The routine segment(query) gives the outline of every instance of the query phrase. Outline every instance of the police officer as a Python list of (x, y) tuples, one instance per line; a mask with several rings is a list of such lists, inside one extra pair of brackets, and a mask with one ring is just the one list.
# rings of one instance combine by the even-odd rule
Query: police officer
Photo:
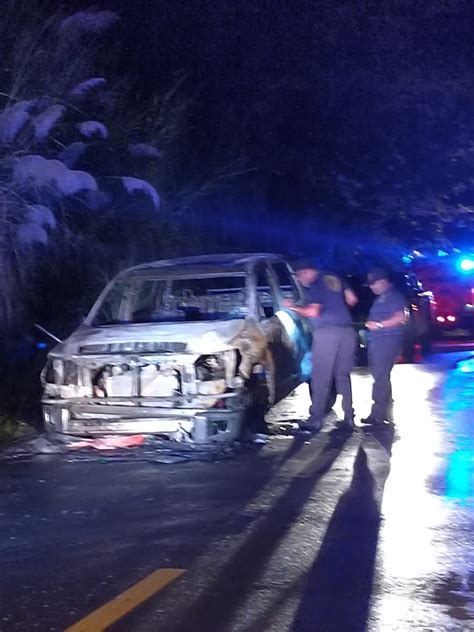
[(393, 409), (392, 390), (390, 376), (393, 367), (401, 349), (404, 326), (407, 320), (405, 300), (403, 296), (391, 283), (389, 274), (386, 270), (378, 268), (369, 272), (367, 282), (372, 291), (377, 296), (370, 310), (366, 326), (369, 331), (368, 336), (368, 357), (369, 369), (374, 379), (372, 397), (373, 403), (370, 415), (361, 422), (380, 426), (385, 421), (393, 422)]
[(302, 429), (318, 432), (321, 428), (332, 383), (335, 382), (337, 392), (342, 394), (342, 403), (344, 414), (344, 423), (349, 429), (354, 429), (354, 416), (350, 375), (354, 362), (356, 340), (348, 305), (354, 305), (357, 301), (355, 294), (345, 286), (338, 276), (320, 271), (312, 262), (306, 260), (296, 263), (295, 268), (298, 278), (305, 288), (306, 305), (298, 306), (290, 301), (286, 301), (286, 307), (311, 320), (313, 337), (311, 396), (312, 402), (309, 419), (299, 425)]

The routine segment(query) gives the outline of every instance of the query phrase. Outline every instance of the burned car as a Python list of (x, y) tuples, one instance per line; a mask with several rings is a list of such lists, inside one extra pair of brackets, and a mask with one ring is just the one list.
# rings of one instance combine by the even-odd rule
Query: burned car
[(287, 262), (280, 255), (257, 254), (234, 254), (191, 257), (153, 262), (125, 270), (109, 283), (80, 327), (67, 339), (51, 351), (42, 373), (44, 422), (47, 430), (82, 436), (145, 433), (161, 435), (172, 439), (205, 443), (232, 440), (239, 436), (248, 416), (263, 415), (267, 408), (288, 395), (303, 380), (301, 363), (309, 345), (308, 324), (282, 307), (283, 298), (300, 299), (301, 290)]

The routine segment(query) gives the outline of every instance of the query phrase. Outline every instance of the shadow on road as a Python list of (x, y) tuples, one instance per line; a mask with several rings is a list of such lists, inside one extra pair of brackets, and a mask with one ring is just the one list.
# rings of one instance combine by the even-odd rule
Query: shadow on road
[(367, 457), (363, 448), (359, 447), (355, 462), (352, 481), (348, 490), (341, 496), (331, 519), (318, 555), (308, 577), (300, 605), (295, 616), (292, 632), (328, 631), (363, 632), (366, 627), (372, 590), (373, 576), (380, 521), (380, 511), (374, 497), (374, 479), (367, 463)]
[(362, 430), (365, 436), (373, 436), (385, 450), (389, 456), (391, 456), (392, 450), (392, 446), (395, 440), (399, 438), (396, 432), (396, 427), (391, 424), (384, 424), (380, 426), (364, 426)]
[(302, 435), (295, 435), (291, 443), (283, 455), (280, 462), (280, 468), (288, 461), (298, 454), (300, 451), (308, 441), (308, 436)]
[(234, 613), (244, 601), (254, 581), (265, 567), (266, 562), (285, 535), (295, 522), (311, 494), (318, 480), (329, 470), (341, 451), (349, 435), (342, 438), (339, 432), (331, 431), (327, 436), (327, 441), (309, 462), (302, 475), (294, 479), (285, 492), (276, 502), (240, 548), (235, 553), (213, 582), (209, 586), (206, 592), (186, 614), (174, 629), (180, 632), (202, 630), (223, 632), (229, 629)]
[[(292, 441), (280, 460), (279, 466), (281, 467), (288, 461), (297, 455), (301, 450), (311, 439), (311, 434), (304, 432), (297, 432), (294, 436)], [(331, 444), (335, 449), (340, 443), (342, 447), (352, 433), (352, 431), (345, 428), (344, 426), (338, 425), (329, 432)]]

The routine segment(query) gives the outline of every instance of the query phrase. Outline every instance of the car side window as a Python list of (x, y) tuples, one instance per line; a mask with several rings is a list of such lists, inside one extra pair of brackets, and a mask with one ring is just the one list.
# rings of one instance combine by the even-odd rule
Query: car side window
[(130, 303), (133, 296), (133, 284), (129, 281), (116, 281), (102, 301), (100, 307), (94, 317), (94, 325), (99, 326), (110, 325), (125, 322), (129, 319)]
[(276, 298), (269, 278), (268, 272), (264, 263), (259, 263), (256, 268), (256, 288), (258, 305), (262, 316), (269, 318), (274, 315), (277, 308)]
[(272, 268), (274, 272), (280, 292), (282, 298), (290, 299), (296, 302), (300, 299), (300, 293), (293, 277), (286, 263), (282, 262), (277, 263), (273, 263)]
[(164, 288), (164, 282), (149, 280), (137, 284), (137, 288), (134, 293), (132, 317), (133, 322), (149, 322), (152, 318), (153, 314), (156, 309), (157, 299), (157, 295), (161, 296)]

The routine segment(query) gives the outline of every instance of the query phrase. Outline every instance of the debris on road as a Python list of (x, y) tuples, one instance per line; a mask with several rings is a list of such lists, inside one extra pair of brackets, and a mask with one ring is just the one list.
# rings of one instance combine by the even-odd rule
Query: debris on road
[(85, 461), (115, 462), (120, 461), (139, 461), (166, 464), (193, 461), (205, 461), (210, 462), (234, 457), (240, 444), (209, 444), (203, 445), (179, 443), (161, 439), (153, 435), (112, 436), (96, 438), (78, 438), (52, 433), (41, 435), (32, 440), (16, 444), (0, 453), (0, 461), (18, 461), (47, 456), (65, 457), (68, 462)]
[(78, 441), (71, 438), (67, 444), (67, 447), (71, 450), (76, 450), (84, 448), (93, 448), (97, 450), (113, 450), (119, 448), (130, 448), (143, 445), (145, 441), (144, 435), (116, 436), (115, 435), (90, 439), (81, 439)]

